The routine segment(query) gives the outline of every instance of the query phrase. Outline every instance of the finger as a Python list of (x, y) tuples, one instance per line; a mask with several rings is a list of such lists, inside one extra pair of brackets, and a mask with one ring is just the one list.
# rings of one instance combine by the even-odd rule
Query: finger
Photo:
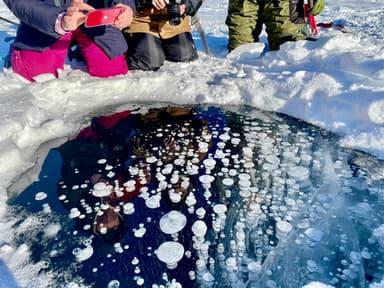
[(91, 11), (96, 10), (95, 8), (88, 4), (84, 3), (80, 4), (82, 5), (76, 6), (80, 9), (78, 10), (90, 12)]

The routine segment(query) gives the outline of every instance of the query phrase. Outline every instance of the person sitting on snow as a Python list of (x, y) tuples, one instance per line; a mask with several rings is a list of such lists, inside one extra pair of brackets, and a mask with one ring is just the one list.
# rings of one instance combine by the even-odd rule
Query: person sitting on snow
[(202, 3), (202, 0), (186, 0), (179, 4), (179, 1), (171, 0), (136, 0), (137, 11), (130, 26), (123, 30), (128, 43), (127, 61), (130, 69), (149, 71), (158, 69), (163, 65), (165, 60), (176, 62), (188, 62), (198, 59), (197, 51), (192, 37), (190, 24), (191, 16), (195, 15)]
[[(127, 49), (127, 45), (123, 35), (120, 30), (126, 27), (131, 23), (135, 8), (134, 0), (125, 0), (105, 1), (90, 0), (85, 3), (81, 0), (74, 0), (70, 1), (60, 0), (51, 1), (47, 0), (5, 0), (4, 2), (20, 21), (16, 37), (11, 49), (11, 65), (14, 72), (33, 82), (35, 77), (44, 74), (51, 74), (58, 78), (58, 71), (62, 70), (72, 41), (76, 41), (80, 47), (90, 75), (104, 78), (118, 75), (127, 74), (128, 68), (125, 59), (125, 53)], [(121, 7), (123, 11), (113, 25), (86, 28), (83, 24), (86, 20), (88, 12), (99, 8), (112, 7), (112, 6)], [(104, 2), (110, 3), (107, 7)]]
[[(313, 27), (308, 26), (306, 22), (304, 0), (229, 0), (228, 15), (226, 21), (228, 28), (229, 39), (228, 48), (230, 52), (241, 45), (260, 41), (259, 37), (262, 31), (263, 26), (265, 24), (270, 50), (278, 50), (280, 45), (288, 41), (293, 41), (311, 39)], [(306, 12), (313, 16), (320, 14), (325, 5), (325, 0), (308, 0), (310, 10)]]

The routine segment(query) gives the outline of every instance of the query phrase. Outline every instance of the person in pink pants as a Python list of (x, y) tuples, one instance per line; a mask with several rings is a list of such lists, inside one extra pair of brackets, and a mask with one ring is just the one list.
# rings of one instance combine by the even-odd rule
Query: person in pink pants
[(91, 28), (87, 28), (82, 24), (86, 21), (87, 13), (97, 8), (107, 8), (97, 6), (100, 1), (89, 0), (86, 4), (81, 0), (73, 0), (68, 5), (67, 1), (55, 1), (56, 6), (52, 6), (49, 1), (41, 0), (6, 0), (4, 1), (13, 13), (21, 20), (16, 37), (11, 49), (11, 64), (14, 72), (33, 82), (35, 77), (44, 74), (51, 74), (58, 78), (58, 71), (63, 69), (70, 45), (75, 40), (80, 48), (90, 75), (103, 78), (125, 74), (129, 71), (124, 57), (128, 47), (121, 30), (130, 24), (135, 10), (134, 1), (130, 0), (113, 1), (113, 5), (122, 8), (122, 12), (114, 24), (110, 25)]

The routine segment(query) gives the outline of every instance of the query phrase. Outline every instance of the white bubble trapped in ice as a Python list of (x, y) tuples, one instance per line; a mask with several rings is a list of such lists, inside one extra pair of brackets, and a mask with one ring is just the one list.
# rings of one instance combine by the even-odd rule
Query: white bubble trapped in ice
[(191, 228), (191, 229), (193, 233), (196, 237), (203, 238), (205, 235), (207, 231), (207, 227), (204, 221), (200, 220), (196, 220), (198, 221), (195, 221)]
[(134, 213), (135, 212), (135, 208), (133, 203), (132, 202), (128, 202), (124, 204), (123, 207), (123, 213), (127, 215), (130, 215)]
[(324, 233), (320, 230), (315, 228), (307, 228), (304, 233), (313, 241), (317, 242), (321, 241), (321, 237), (322, 238)]
[(195, 210), (197, 211), (195, 212), (197, 216), (199, 219), (203, 219), (205, 217), (206, 211), (203, 207), (201, 207)]
[(69, 216), (71, 219), (79, 217), (81, 213), (80, 212), (78, 209), (79, 208), (74, 207), (76, 208), (72, 208), (70, 211), (70, 212)]
[(38, 192), (37, 194), (36, 192), (35, 199), (37, 201), (39, 201), (43, 200), (47, 198), (47, 194), (44, 192)]
[(107, 288), (119, 288), (120, 286), (120, 282), (117, 280), (111, 280), (108, 284)]
[(90, 245), (82, 249), (80, 248), (75, 248), (72, 252), (72, 254), (77, 258), (75, 259), (79, 262), (82, 262), (89, 259), (93, 254), (94, 252), (93, 247)]
[(109, 196), (112, 192), (113, 187), (111, 186), (113, 185), (107, 185), (106, 183), (102, 182), (97, 182), (93, 187), (92, 195), (93, 195), (96, 197), (105, 197)]
[(167, 268), (171, 269), (175, 269), (177, 267), (177, 263), (181, 260), (184, 254), (184, 249), (183, 245), (178, 242), (172, 241), (166, 241), (161, 244), (155, 252), (155, 253), (160, 261), (167, 264)]
[(157, 194), (150, 197), (145, 200), (145, 203), (148, 208), (155, 209), (160, 207), (161, 194)]
[(375, 229), (374, 230), (372, 234), (374, 237), (383, 248), (384, 246), (384, 224), (382, 224), (382, 225)]
[(173, 210), (162, 216), (159, 222), (160, 228), (163, 233), (169, 234), (173, 234), (178, 232), (182, 230), (185, 226), (187, 221), (186, 216), (178, 211), (174, 210)]
[(134, 236), (138, 238), (142, 238), (145, 235), (146, 231), (146, 227), (145, 229), (144, 224), (140, 223), (142, 224), (139, 224), (139, 228), (138, 229), (134, 229)]

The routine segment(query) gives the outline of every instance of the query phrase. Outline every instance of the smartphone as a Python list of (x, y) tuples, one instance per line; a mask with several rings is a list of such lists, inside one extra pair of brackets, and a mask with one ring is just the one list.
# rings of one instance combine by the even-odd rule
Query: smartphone
[(105, 8), (94, 10), (88, 13), (86, 23), (85, 21), (85, 26), (89, 28), (91, 27), (95, 27), (100, 26), (113, 24), (117, 19), (117, 18), (122, 12), (122, 7), (115, 7), (111, 8)]

